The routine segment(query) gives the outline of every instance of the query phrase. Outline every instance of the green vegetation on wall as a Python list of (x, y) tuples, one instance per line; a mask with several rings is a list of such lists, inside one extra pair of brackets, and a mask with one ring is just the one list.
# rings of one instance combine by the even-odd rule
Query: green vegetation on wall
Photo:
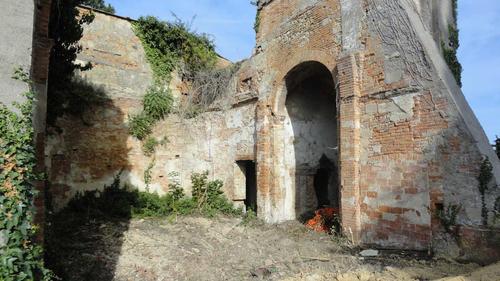
[(134, 116), (130, 116), (129, 127), (129, 133), (133, 136), (140, 140), (145, 140), (152, 133), (152, 129), (156, 122), (163, 119), (165, 117), (173, 110), (173, 98), (167, 86), (161, 86), (158, 84), (150, 87), (147, 91), (143, 99), (143, 111), (139, 114)]
[(449, 42), (448, 47), (443, 41), (442, 44), (443, 54), (444, 58), (453, 74), (457, 82), (460, 87), (462, 86), (461, 75), (462, 77), (462, 67), (458, 59), (457, 52), (459, 45), (459, 33), (458, 29), (451, 25), (449, 25)]
[(115, 9), (112, 5), (108, 4), (103, 0), (83, 0), (82, 3), (84, 5), (90, 6), (90, 7), (101, 10), (105, 12), (113, 14), (115, 13)]
[(444, 205), (442, 209), (437, 209), (437, 216), (441, 222), (441, 224), (445, 229), (448, 233), (452, 233), (454, 229), (455, 225), (456, 227), (458, 214), (462, 208), (462, 206), (460, 205), (455, 205), (451, 204), (445, 207)]
[(174, 70), (178, 70), (182, 72), (194, 72), (205, 69), (214, 67), (217, 59), (214, 43), (206, 34), (198, 34), (190, 30), (189, 26), (181, 21), (169, 22), (163, 21), (151, 16), (139, 18), (134, 24), (134, 30), (144, 46), (148, 61), (151, 65), (155, 78), (156, 82), (161, 84), (169, 82), (171, 74)]
[(260, 25), (261, 19), (260, 14), (260, 10), (257, 10), (254, 24), (254, 30), (256, 34), (259, 32)]
[(448, 42), (450, 43), (441, 42), (443, 56), (456, 80), (459, 86), (462, 87), (462, 83), (461, 79), (463, 69), (458, 59), (457, 52), (459, 45), (459, 31), (457, 27), (458, 25), (458, 0), (452, 0), (453, 23), (448, 25), (448, 31), (449, 35)]
[(175, 69), (185, 77), (194, 77), (196, 73), (214, 68), (217, 60), (214, 44), (206, 34), (198, 34), (190, 30), (189, 26), (179, 20), (173, 23), (160, 20), (154, 17), (140, 17), (134, 24), (134, 30), (142, 43), (149, 63), (153, 71), (154, 79), (154, 85), (149, 88), (143, 100), (143, 111), (137, 115), (130, 117), (129, 129), (130, 134), (141, 140), (147, 140), (143, 145), (144, 154), (151, 155), (156, 145), (152, 139), (148, 138), (156, 122), (164, 118), (172, 111), (174, 102), (171, 94), (168, 89), (172, 73)]
[(486, 156), (481, 163), (478, 178), (477, 178), (479, 183), (478, 188), (480, 192), (481, 196), (482, 206), (482, 213), (481, 211), (483, 225), (486, 226), (488, 223), (488, 210), (486, 204), (485, 195), (493, 178), (493, 168), (491, 163)]
[[(66, 208), (57, 214), (55, 220), (61, 220), (57, 217), (69, 217), (80, 220), (83, 219), (98, 219), (104, 216), (118, 218), (129, 219), (133, 217), (139, 218), (148, 217), (165, 217), (173, 215), (180, 215), (197, 214), (212, 217), (219, 214), (228, 215), (241, 215), (241, 210), (235, 209), (233, 205), (225, 196), (222, 191), (223, 183), (219, 180), (209, 181), (207, 178), (208, 172), (202, 173), (195, 173), (191, 176), (193, 188), (193, 193), (191, 197), (186, 196), (182, 187), (177, 180), (173, 179), (169, 185), (169, 192), (162, 196), (155, 193), (145, 192), (141, 192), (136, 189), (121, 186), (120, 180), (121, 172), (116, 176), (114, 182), (109, 186), (105, 186), (103, 191), (88, 191), (72, 199)], [(176, 173), (170, 173), (168, 177), (173, 178), (178, 176)], [(194, 190), (202, 192), (195, 194)]]
[[(16, 105), (20, 113), (9, 110), (4, 104), (0, 104), (0, 281), (11, 281), (35, 280), (35, 278), (43, 280), (52, 280), (52, 273), (44, 267), (42, 248), (33, 242), (38, 228), (34, 225), (34, 210), (33, 206), (36, 193), (33, 182), (42, 178), (34, 172), (36, 161), (34, 139), (34, 132), (32, 124), (32, 115), (34, 94), (28, 91), (25, 103)], [(17, 71), (17, 77), (27, 82), (27, 75)]]

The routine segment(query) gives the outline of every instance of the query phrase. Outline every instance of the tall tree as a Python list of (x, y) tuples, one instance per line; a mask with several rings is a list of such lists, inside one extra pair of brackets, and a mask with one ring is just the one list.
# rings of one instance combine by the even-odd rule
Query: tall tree
[(82, 1), (82, 4), (110, 13), (114, 14), (115, 12), (115, 10), (113, 6), (109, 4), (105, 4), (107, 3), (103, 0), (86, 0)]

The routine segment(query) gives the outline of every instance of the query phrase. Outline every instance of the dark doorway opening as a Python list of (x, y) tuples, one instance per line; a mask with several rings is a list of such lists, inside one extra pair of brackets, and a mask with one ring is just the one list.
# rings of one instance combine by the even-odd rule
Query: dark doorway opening
[(310, 61), (299, 64), (286, 75), (286, 89), (287, 93), (285, 104), (287, 118), (284, 124), (285, 142), (289, 147), (285, 156), (286, 165), (291, 168), (291, 176), (295, 178), (294, 182), (295, 196), (295, 215), (301, 222), (315, 216), (316, 211), (327, 208), (338, 210), (339, 204), (338, 155), (338, 124), (336, 102), (336, 93), (334, 81), (330, 70), (321, 63)]
[(244, 160), (240, 161), (236, 161), (239, 167), (245, 176), (245, 198), (244, 202), (246, 211), (251, 210), (257, 213), (257, 196), (256, 173), (256, 166), (254, 161), (248, 160)]

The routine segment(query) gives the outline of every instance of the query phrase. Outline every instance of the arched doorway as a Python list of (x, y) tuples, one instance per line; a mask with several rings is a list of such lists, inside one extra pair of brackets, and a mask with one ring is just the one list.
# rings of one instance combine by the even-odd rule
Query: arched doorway
[(284, 112), (283, 132), (284, 140), (284, 163), (289, 185), (292, 187), (293, 201), (294, 218), (306, 220), (317, 208), (325, 206), (339, 207), (338, 152), (338, 133), (335, 84), (330, 70), (320, 62), (310, 61), (301, 63), (292, 69), (285, 77), (286, 97)]

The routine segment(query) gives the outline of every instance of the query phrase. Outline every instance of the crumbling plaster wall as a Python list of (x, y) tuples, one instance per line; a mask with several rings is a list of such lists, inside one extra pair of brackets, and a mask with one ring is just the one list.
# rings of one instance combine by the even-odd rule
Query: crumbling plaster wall
[[(285, 99), (281, 93), (283, 75), (301, 62), (315, 60), (322, 63), (332, 71), (338, 87), (337, 96), (340, 141), (339, 145), (343, 224), (345, 232), (359, 242), (397, 248), (427, 249), (440, 227), (440, 222), (435, 218), (436, 208), (442, 205), (463, 204), (458, 223), (478, 228), (481, 223), (480, 195), (477, 186), (478, 169), (483, 155), (488, 155), (494, 166), (495, 182), (499, 182), (499, 164), (479, 123), (469, 107), (441, 55), (440, 41), (447, 37), (448, 25), (452, 19), (451, 1), (415, 1), (408, 0), (392, 1), (285, 1), (260, 1), (260, 23), (255, 56), (253, 60), (259, 74), (259, 90), (260, 96), (257, 114), (257, 146), (259, 194), (260, 215), (269, 221), (279, 221), (290, 218), (285, 206), (290, 203), (286, 178), (290, 171), (284, 169), (280, 159), (284, 150), (282, 126), (283, 117), (278, 106)], [(486, 206), (492, 211), (494, 199), (498, 197), (498, 189), (491, 189)], [(328, 11), (327, 19), (321, 17), (321, 9)], [(311, 32), (312, 21), (319, 25)], [(424, 7), (432, 7), (430, 14)], [(314, 40), (321, 33), (321, 41)]]
[[(374, 243), (389, 247), (399, 247), (403, 244), (413, 248), (425, 249), (429, 245), (440, 225), (440, 221), (434, 217), (439, 206), (462, 205), (462, 210), (458, 218), (458, 224), (478, 227), (481, 223), (481, 202), (476, 179), (483, 154), (489, 156), (495, 167), (495, 175), (499, 172), (498, 159), (494, 157), (485, 135), (443, 60), (431, 28), (425, 25), (417, 6), (410, 1), (367, 1), (366, 49), (361, 59), (363, 71), (361, 101), (361, 178), (360, 189), (362, 240), (367, 243)], [(498, 190), (493, 189), (488, 196), (488, 209), (493, 210), (494, 199), (498, 197)]]
[(287, 113), (285, 104), (287, 97), (285, 77), (293, 68), (302, 63), (314, 61), (321, 64), (331, 72), (335, 67), (336, 59), (341, 51), (341, 26), (340, 5), (338, 1), (295, 0), (291, 1), (280, 1), (276, 0), (259, 3), (259, 9), (260, 24), (258, 28), (256, 49), (251, 61), (259, 95), (256, 118), (257, 157), (258, 215), (270, 222), (276, 222), (296, 218), (295, 213), (296, 200), (302, 201), (307, 199), (296, 197), (295, 182), (296, 182), (295, 163), (287, 163), (286, 156), (291, 148), (286, 132)]
[[(331, 72), (336, 91), (336, 111), (338, 123), (330, 125), (337, 128), (342, 223), (346, 234), (357, 242), (395, 248), (428, 249), (442, 229), (434, 214), (440, 205), (463, 204), (457, 222), (469, 228), (467, 237), (475, 237), (481, 222), (481, 206), (476, 177), (482, 156), (487, 155), (493, 163), (496, 183), (500, 182), (500, 164), (489, 145), (484, 133), (442, 57), (435, 34), (439, 33), (429, 21), (424, 8), (435, 2), (404, 0), (340, 0), (330, 1), (308, 0), (270, 0), (258, 2), (260, 22), (255, 52), (235, 76), (234, 89), (230, 90), (226, 109), (208, 112), (188, 121), (173, 115), (157, 125), (153, 134), (159, 139), (167, 136), (169, 142), (157, 150), (151, 190), (167, 192), (170, 171), (180, 172), (181, 182), (187, 188), (191, 171), (209, 170), (212, 177), (224, 180), (229, 198), (241, 200), (242, 187), (234, 184), (241, 176), (235, 160), (257, 160), (258, 215), (270, 223), (295, 218), (294, 207), (297, 199), (295, 187), (295, 165), (289, 159), (291, 148), (286, 103), (287, 98), (286, 77), (295, 66), (312, 61), (322, 65)], [(62, 131), (49, 137), (47, 164), (51, 167), (49, 176), (60, 207), (77, 191), (100, 188), (124, 167), (123, 181), (145, 189), (143, 174), (152, 159), (143, 155), (140, 142), (127, 135), (128, 114), (139, 112), (141, 98), (151, 79), (151, 72), (145, 61), (143, 50), (130, 28), (130, 22), (115, 17), (98, 15), (82, 42), (85, 48), (80, 60), (94, 62), (98, 66), (83, 75), (110, 94), (111, 99), (104, 108), (96, 109), (84, 118), (90, 126), (66, 117), (58, 120)], [(490, 211), (499, 191), (491, 188), (487, 204)], [(183, 94), (182, 85), (172, 84), (174, 93)], [(98, 42), (107, 43), (97, 47)]]
[(35, 9), (34, 2), (30, 0), (16, 1), (2, 0), (0, 3), (4, 8), (0, 10), (0, 15), (4, 27), (0, 29), (0, 48), (3, 52), (0, 52), (0, 84), (2, 88), (0, 95), (0, 101), (11, 108), (13, 102), (21, 102), (25, 100), (23, 94), (28, 91), (28, 85), (22, 81), (12, 79), (15, 70), (20, 67), (27, 72), (31, 69), (31, 58), (33, 42), (34, 15)]
[[(323, 156), (327, 157), (332, 166), (336, 165), (338, 159), (337, 150), (337, 137), (335, 101), (335, 91), (332, 85), (325, 84), (320, 78), (313, 76), (303, 81), (299, 80), (300, 84), (295, 88), (287, 88), (287, 95), (283, 133), (284, 143), (284, 157), (285, 169), (289, 171), (291, 182), (288, 184), (295, 195), (295, 204), (289, 212), (297, 217), (307, 212), (314, 211), (318, 205), (317, 197), (314, 187), (314, 178), (319, 168), (331, 168), (329, 167), (321, 167), (320, 162)], [(333, 182), (334, 173), (332, 171), (329, 176), (333, 179), (327, 189), (329, 191), (327, 199), (335, 205), (337, 182)], [(291, 77), (287, 79), (297, 79), (297, 77)]]
[[(152, 74), (140, 41), (134, 34), (130, 20), (95, 12), (95, 21), (84, 28), (84, 35), (80, 42), (84, 49), (77, 59), (82, 63), (91, 62), (93, 66), (91, 70), (83, 72), (81, 77), (96, 88), (106, 93), (109, 99), (102, 105), (90, 109), (81, 117), (64, 116), (57, 121), (56, 128), (50, 128), (50, 133), (47, 139), (46, 156), (51, 192), (55, 209), (59, 209), (78, 193), (88, 190), (101, 189), (112, 182), (122, 168), (121, 183), (146, 191), (144, 173), (153, 162), (152, 180), (148, 188), (152, 192), (163, 194), (168, 191), (168, 184), (173, 179), (168, 176), (172, 172), (178, 172), (180, 176), (176, 177), (189, 195), (191, 186), (190, 177), (192, 172), (210, 171), (210, 179), (220, 179), (224, 181), (226, 194), (231, 198), (242, 191), (233, 189), (233, 176), (237, 158), (254, 160), (254, 117), (255, 113), (252, 92), (245, 92), (230, 101), (226, 111), (217, 110), (205, 113), (191, 119), (185, 119), (173, 114), (157, 124), (153, 131), (153, 135), (158, 141), (165, 139), (166, 143), (157, 147), (154, 155), (150, 157), (144, 155), (141, 142), (129, 135), (127, 124), (131, 116), (140, 112), (142, 108), (142, 98), (146, 90), (152, 84)], [(175, 97), (180, 97), (185, 91), (186, 87), (178, 77), (174, 77), (170, 86)]]

